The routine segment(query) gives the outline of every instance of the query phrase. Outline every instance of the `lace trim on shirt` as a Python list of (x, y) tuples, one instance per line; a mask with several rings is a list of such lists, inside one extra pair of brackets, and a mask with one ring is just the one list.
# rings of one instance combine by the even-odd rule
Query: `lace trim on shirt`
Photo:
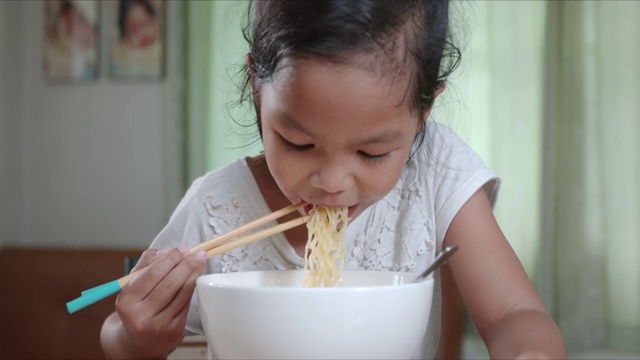
[(423, 203), (420, 199), (426, 196), (424, 186), (418, 186), (415, 169), (409, 169), (398, 184), (405, 184), (404, 188), (396, 187), (384, 198), (374, 205), (375, 207), (354, 239), (353, 248), (349, 250), (346, 265), (346, 269), (384, 270), (414, 272), (426, 267), (435, 254), (435, 247), (433, 215), (426, 212), (431, 210), (414, 206)]
[[(284, 260), (271, 239), (264, 239), (248, 245), (231, 250), (212, 259), (211, 263), (211, 268), (214, 273), (220, 273), (243, 271), (268, 270), (281, 270), (294, 268)], [(207, 196), (204, 200), (207, 213), (209, 214), (208, 224), (215, 236), (228, 232), (253, 220), (244, 211), (238, 200), (232, 196), (227, 198), (226, 202), (219, 202), (214, 200), (212, 196)]]

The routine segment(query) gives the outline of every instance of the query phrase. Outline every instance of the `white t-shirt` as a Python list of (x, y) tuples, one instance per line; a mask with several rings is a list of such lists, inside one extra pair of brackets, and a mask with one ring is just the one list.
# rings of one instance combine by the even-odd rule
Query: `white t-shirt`
[[(430, 121), (427, 126), (427, 133), (423, 143), (408, 162), (399, 180), (389, 194), (366, 210), (347, 226), (347, 254), (345, 269), (381, 270), (423, 272), (442, 248), (444, 237), (454, 216), (474, 193), (483, 186), (493, 206), (499, 187), (499, 176), (486, 166), (482, 160), (447, 127)], [(158, 235), (150, 247), (167, 248), (185, 244), (190, 247), (238, 227), (271, 212), (266, 203), (245, 160), (238, 159), (195, 180), (175, 210), (165, 228)], [(209, 273), (262, 270), (302, 269), (305, 260), (300, 257), (281, 233), (210, 259), (205, 272)], [(436, 274), (436, 284), (428, 331), (425, 337), (424, 351), (419, 357), (433, 357), (439, 335), (441, 306), (439, 278)], [(194, 293), (186, 328), (187, 334), (203, 333), (197, 306), (197, 297)]]

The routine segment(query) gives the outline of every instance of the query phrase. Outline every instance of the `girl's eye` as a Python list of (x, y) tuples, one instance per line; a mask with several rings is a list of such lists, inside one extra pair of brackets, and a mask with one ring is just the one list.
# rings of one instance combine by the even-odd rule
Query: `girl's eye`
[(372, 155), (374, 154), (369, 154), (363, 151), (358, 151), (358, 153), (361, 157), (367, 161), (380, 162), (385, 160), (391, 153), (391, 152), (386, 153), (382, 154), (378, 154)]
[(281, 139), (286, 147), (297, 151), (302, 151), (309, 150), (314, 148), (314, 144), (307, 144), (301, 145), (295, 144), (285, 139), (284, 137), (280, 136)]

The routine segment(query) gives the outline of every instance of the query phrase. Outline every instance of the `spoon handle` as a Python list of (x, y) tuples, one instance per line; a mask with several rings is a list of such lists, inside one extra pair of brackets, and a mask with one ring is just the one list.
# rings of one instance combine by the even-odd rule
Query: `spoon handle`
[(447, 247), (439, 254), (431, 265), (422, 273), (415, 278), (411, 283), (415, 283), (419, 282), (423, 280), (432, 272), (436, 269), (448, 258), (458, 249), (458, 245), (453, 245)]

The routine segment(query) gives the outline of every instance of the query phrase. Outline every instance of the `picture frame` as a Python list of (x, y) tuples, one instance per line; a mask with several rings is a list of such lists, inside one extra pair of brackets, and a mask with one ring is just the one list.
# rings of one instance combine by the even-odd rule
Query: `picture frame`
[(111, 80), (135, 81), (146, 80), (159, 80), (165, 77), (166, 20), (166, 2), (161, 0), (117, 0), (104, 2), (107, 8), (105, 25), (108, 36), (108, 70)]
[(83, 82), (96, 80), (99, 74), (100, 62), (99, 44), (100, 36), (100, 8), (98, 0), (51, 0), (43, 2), (44, 9), (44, 33), (43, 60), (43, 71), (46, 79), (50, 81), (75, 82)]

